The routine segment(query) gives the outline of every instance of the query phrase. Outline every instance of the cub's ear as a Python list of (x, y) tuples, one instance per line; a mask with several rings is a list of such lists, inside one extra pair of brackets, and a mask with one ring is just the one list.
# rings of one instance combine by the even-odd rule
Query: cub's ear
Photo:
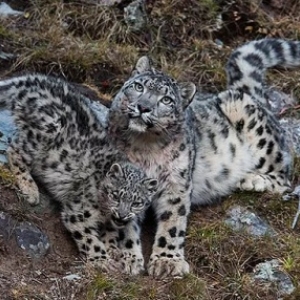
[(147, 72), (153, 72), (152, 63), (149, 57), (145, 56), (141, 56), (143, 57), (139, 58), (131, 74), (132, 76), (140, 74)]
[(120, 165), (116, 163), (114, 163), (111, 167), (106, 176), (111, 179), (115, 180), (120, 178), (124, 176), (123, 170), (122, 169)]
[(159, 180), (153, 179), (144, 179), (142, 182), (143, 185), (147, 188), (150, 193), (155, 193), (157, 191), (158, 181)]
[(183, 101), (183, 109), (187, 108), (189, 104), (190, 104), (193, 99), (194, 96), (196, 92), (196, 86), (194, 83), (190, 82), (183, 82), (178, 84), (180, 89), (180, 93), (182, 97)]

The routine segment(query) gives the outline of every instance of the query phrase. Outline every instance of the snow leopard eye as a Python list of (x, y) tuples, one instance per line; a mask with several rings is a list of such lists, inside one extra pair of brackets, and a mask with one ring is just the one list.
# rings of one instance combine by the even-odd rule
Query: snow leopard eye
[(134, 87), (137, 92), (143, 92), (144, 89), (142, 84), (138, 83), (136, 83), (135, 82)]
[(133, 202), (132, 205), (132, 207), (136, 208), (140, 208), (143, 207), (143, 202)]
[(165, 105), (169, 105), (173, 103), (173, 99), (172, 99), (169, 97), (163, 97), (161, 100), (161, 102)]

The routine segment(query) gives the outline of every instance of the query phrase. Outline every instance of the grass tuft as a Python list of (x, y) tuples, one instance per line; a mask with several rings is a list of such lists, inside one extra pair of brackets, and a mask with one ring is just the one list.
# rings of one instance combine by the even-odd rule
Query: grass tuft
[(195, 275), (190, 274), (188, 275), (187, 275), (181, 279), (174, 279), (171, 283), (169, 287), (170, 295), (170, 299), (173, 300), (186, 300), (190, 299), (197, 300), (207, 300), (208, 296), (206, 287), (206, 283)]
[(102, 274), (98, 274), (89, 285), (87, 292), (87, 300), (94, 300), (98, 299), (102, 297), (105, 299), (105, 294), (113, 290), (115, 284), (113, 280)]
[(16, 179), (14, 175), (13, 175), (9, 169), (4, 166), (0, 165), (0, 184), (6, 187), (14, 188), (16, 185)]

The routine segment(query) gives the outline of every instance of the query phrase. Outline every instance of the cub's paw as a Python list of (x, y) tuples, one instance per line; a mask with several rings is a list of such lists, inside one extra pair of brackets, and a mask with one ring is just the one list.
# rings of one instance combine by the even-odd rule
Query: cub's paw
[(184, 258), (185, 257), (176, 257), (172, 258), (164, 257), (160, 257), (157, 255), (152, 255), (149, 262), (148, 267), (148, 271), (149, 275), (157, 278), (176, 277), (181, 277), (185, 274), (189, 273), (189, 265)]
[(20, 190), (22, 196), (29, 204), (34, 205), (38, 205), (40, 201), (39, 192), (38, 188), (35, 182), (23, 181), (17, 183)]
[(111, 258), (106, 258), (108, 259), (99, 259), (95, 260), (91, 259), (89, 261), (97, 268), (103, 272), (111, 274), (114, 274), (122, 272), (123, 268), (123, 266), (122, 262)]
[(123, 271), (121, 271), (125, 274), (133, 275), (137, 275), (143, 272), (144, 270), (144, 260), (142, 256), (139, 256), (126, 251), (124, 251), (123, 254), (123, 256), (121, 260), (123, 267)]

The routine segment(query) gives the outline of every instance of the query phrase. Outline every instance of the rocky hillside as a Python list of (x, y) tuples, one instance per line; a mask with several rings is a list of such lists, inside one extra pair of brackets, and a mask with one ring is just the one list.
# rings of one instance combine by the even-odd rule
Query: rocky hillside
[[(235, 193), (216, 206), (195, 208), (190, 217), (187, 235), (186, 256), (192, 267), (192, 274), (180, 279), (156, 280), (144, 274), (139, 277), (109, 276), (98, 272), (80, 260), (74, 243), (60, 221), (59, 208), (41, 188), (42, 204), (36, 207), (26, 205), (16, 187), (12, 176), (4, 163), (0, 170), (0, 299), (9, 300), (84, 300), (108, 299), (113, 300), (189, 300), (251, 300), (300, 299), (300, 224), (292, 224), (298, 208), (298, 189), (288, 202), (278, 195), (251, 193)], [(73, 83), (83, 92), (106, 105), (127, 77), (137, 58), (145, 54), (150, 55), (155, 64), (179, 80), (196, 82), (203, 92), (218, 92), (226, 87), (225, 63), (232, 50), (246, 41), (266, 37), (280, 37), (290, 39), (300, 39), (299, 1), (293, 0), (200, 0), (76, 0), (35, 0), (31, 1), (13, 0), (0, 5), (0, 77), (5, 78), (17, 73), (38, 72), (62, 77)], [(299, 137), (300, 70), (287, 70), (277, 69), (268, 73), (268, 83), (272, 86), (269, 97), (274, 104), (274, 112), (282, 121), (282, 126), (294, 130), (294, 134)], [(0, 113), (0, 161), (5, 162), (5, 150), (13, 129), (9, 115)], [(143, 239), (145, 257), (149, 258), (153, 236), (153, 217), (150, 213), (144, 226)], [(293, 176), (293, 186), (298, 187), (300, 173), (299, 144), (295, 143), (296, 151)]]

